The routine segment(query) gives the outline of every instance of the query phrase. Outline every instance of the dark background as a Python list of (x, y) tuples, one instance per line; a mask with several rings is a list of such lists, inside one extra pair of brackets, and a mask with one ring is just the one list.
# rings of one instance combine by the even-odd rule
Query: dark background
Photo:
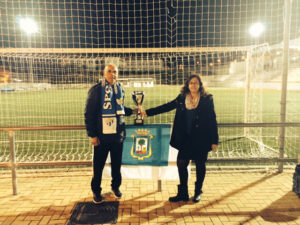
[[(207, 1), (195, 0), (168, 0), (164, 1), (152, 0), (145, 1), (139, 0), (125, 0), (121, 1), (113, 0), (92, 1), (58, 0), (31, 0), (26, 1), (16, 0), (6, 0), (0, 2), (0, 28), (1, 36), (0, 47), (72, 48), (120, 48), (179, 47), (203, 47), (242, 46), (267, 42), (271, 45), (283, 41), (284, 0), (211, 0)], [(32, 17), (38, 22), (40, 32), (30, 36), (21, 31), (17, 22), (20, 17)], [(294, 0), (292, 7), (291, 40), (300, 36), (300, 28), (299, 24), (300, 12), (300, 0)], [(267, 29), (259, 39), (251, 38), (248, 32), (249, 26), (255, 22), (262, 22)]]

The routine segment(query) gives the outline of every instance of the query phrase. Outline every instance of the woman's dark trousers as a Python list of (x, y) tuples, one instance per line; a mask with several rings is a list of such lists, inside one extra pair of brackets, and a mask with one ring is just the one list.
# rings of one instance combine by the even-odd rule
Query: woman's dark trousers
[[(196, 188), (201, 190), (202, 188), (203, 182), (205, 178), (206, 172), (206, 167), (205, 162), (207, 161), (199, 160), (195, 160), (196, 172), (196, 179), (195, 186)], [(179, 159), (178, 157), (177, 161), (177, 165), (179, 174), (180, 184), (182, 186), (187, 186), (188, 182), (188, 171), (187, 167), (188, 167), (190, 160), (184, 159)]]
[[(190, 161), (191, 160), (177, 158), (177, 164), (180, 182), (180, 185), (178, 185), (178, 192), (177, 196), (169, 198), (170, 201), (175, 202), (183, 200), (184, 201), (188, 201), (189, 196), (188, 195), (188, 170), (187, 168)], [(206, 173), (206, 166), (205, 164), (206, 160), (195, 160), (196, 172), (196, 180), (195, 185), (194, 196), (198, 195), (202, 193), (202, 189), (203, 183)]]

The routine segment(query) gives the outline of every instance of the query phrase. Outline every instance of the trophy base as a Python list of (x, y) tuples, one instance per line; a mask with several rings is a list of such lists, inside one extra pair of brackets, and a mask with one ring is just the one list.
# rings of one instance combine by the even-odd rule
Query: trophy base
[(134, 121), (134, 125), (144, 125), (144, 120), (142, 119), (135, 119)]

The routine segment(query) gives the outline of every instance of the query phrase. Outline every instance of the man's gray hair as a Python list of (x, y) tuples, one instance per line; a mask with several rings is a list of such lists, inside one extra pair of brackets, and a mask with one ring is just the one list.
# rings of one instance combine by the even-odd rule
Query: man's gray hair
[(118, 72), (118, 66), (116, 64), (112, 63), (110, 63), (106, 64), (106, 66), (104, 68), (104, 72), (109, 66), (113, 66)]

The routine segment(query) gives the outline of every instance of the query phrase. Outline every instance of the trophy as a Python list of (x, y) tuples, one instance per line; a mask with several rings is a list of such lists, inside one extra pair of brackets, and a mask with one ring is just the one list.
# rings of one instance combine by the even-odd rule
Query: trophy
[(132, 98), (134, 102), (138, 107), (139, 108), (134, 123), (136, 125), (143, 125), (144, 123), (143, 117), (141, 115), (141, 106), (143, 102), (144, 98), (144, 94), (143, 91), (134, 91), (132, 94)]

